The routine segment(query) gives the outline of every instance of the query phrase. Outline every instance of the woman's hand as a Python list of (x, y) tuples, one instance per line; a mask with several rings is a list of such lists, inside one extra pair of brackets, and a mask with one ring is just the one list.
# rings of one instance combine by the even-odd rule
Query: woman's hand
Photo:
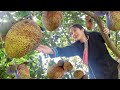
[(107, 36), (110, 32), (110, 30), (109, 29), (105, 27), (103, 31), (103, 33), (107, 34)]
[(43, 45), (39, 45), (36, 50), (39, 52), (41, 52), (45, 54), (53, 54), (54, 53), (52, 49), (50, 47)]

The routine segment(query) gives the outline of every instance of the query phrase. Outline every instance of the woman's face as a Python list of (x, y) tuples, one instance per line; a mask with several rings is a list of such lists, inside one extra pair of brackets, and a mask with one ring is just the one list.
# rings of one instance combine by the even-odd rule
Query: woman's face
[(82, 29), (80, 30), (79, 28), (75, 27), (71, 27), (70, 30), (70, 34), (71, 36), (75, 41), (80, 40), (81, 40), (84, 34), (84, 29)]

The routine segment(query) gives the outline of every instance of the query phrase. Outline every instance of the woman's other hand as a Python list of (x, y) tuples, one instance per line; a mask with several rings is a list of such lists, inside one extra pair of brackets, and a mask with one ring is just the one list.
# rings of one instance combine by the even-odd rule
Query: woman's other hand
[(106, 26), (103, 31), (103, 33), (107, 34), (107, 36), (110, 32), (110, 31)]

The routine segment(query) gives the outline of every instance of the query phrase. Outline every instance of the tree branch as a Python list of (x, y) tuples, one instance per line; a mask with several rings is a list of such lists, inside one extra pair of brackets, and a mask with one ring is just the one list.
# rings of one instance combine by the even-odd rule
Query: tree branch
[(108, 35), (107, 35), (103, 33), (104, 26), (102, 22), (99, 17), (98, 17), (93, 13), (89, 11), (82, 11), (83, 13), (88, 15), (92, 17), (98, 25), (100, 29), (100, 31), (102, 35), (102, 36), (105, 41), (107, 45), (118, 58), (120, 58), (120, 52), (117, 48), (111, 41)]

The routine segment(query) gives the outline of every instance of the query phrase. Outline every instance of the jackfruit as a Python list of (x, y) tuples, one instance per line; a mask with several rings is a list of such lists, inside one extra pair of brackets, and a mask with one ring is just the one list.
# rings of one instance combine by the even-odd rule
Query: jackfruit
[(62, 18), (63, 16), (61, 11), (43, 11), (42, 18), (42, 22), (45, 28), (49, 31), (53, 31), (59, 27), (61, 23)]
[(76, 80), (77, 79), (82, 79), (82, 78), (84, 75), (83, 71), (79, 70), (76, 70), (73, 74)]
[(63, 67), (64, 65), (64, 60), (59, 60), (57, 64), (59, 64), (57, 65)]
[(120, 30), (120, 11), (110, 11), (107, 16), (107, 25), (109, 29), (115, 31)]
[(32, 20), (28, 19), (24, 19), (14, 24), (8, 32), (6, 36), (5, 45), (5, 51), (8, 56), (12, 58), (19, 58), (24, 56), (31, 51), (37, 48), (40, 43), (42, 36), (41, 30), (39, 26)]
[(15, 73), (17, 66), (15, 65), (11, 65), (6, 69), (6, 73), (9, 75)]
[(86, 74), (81, 78), (84, 79), (89, 79), (88, 75)]
[(92, 30), (94, 26), (94, 22), (92, 18), (91, 17), (87, 15), (85, 18), (86, 22), (86, 27), (88, 30)]
[(17, 66), (17, 70), (19, 79), (29, 79), (30, 77), (30, 73), (28, 68), (26, 64), (20, 64)]
[(48, 78), (51, 79), (59, 79), (63, 77), (64, 75), (64, 69), (56, 64), (53, 65), (48, 69), (47, 74)]
[(68, 61), (64, 61), (64, 67), (63, 65), (64, 71), (68, 72), (72, 70), (73, 69), (73, 65)]

